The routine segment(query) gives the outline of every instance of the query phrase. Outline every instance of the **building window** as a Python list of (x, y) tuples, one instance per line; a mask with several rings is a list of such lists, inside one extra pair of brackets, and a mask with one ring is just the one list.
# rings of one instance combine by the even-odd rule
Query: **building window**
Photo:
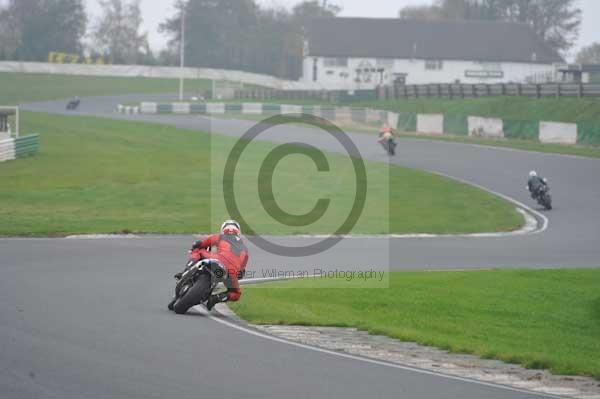
[(324, 58), (324, 66), (327, 67), (347, 67), (348, 65), (348, 58), (338, 57), (334, 58)]
[(425, 69), (428, 70), (442, 70), (443, 68), (443, 61), (439, 60), (426, 60), (425, 63)]

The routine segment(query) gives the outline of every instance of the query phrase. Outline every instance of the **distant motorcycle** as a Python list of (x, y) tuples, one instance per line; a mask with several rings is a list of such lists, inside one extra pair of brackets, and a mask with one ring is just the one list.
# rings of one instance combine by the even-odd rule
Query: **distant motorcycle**
[(223, 265), (218, 261), (214, 259), (202, 259), (197, 261), (190, 259), (187, 264), (185, 269), (177, 283), (175, 289), (175, 296), (168, 306), (168, 309), (173, 311), (178, 314), (184, 314), (192, 307), (199, 304), (205, 303), (209, 298), (219, 283), (224, 282), (227, 277), (227, 272)]
[(397, 144), (393, 138), (389, 138), (387, 139), (383, 139), (379, 141), (382, 146), (389, 156), (393, 156), (395, 155), (395, 151)]
[(550, 194), (550, 189), (548, 185), (546, 184), (538, 189), (537, 194), (536, 192), (535, 199), (537, 200), (538, 204), (542, 206), (547, 210), (551, 210), (552, 208), (552, 198)]
[(68, 110), (75, 110), (79, 107), (80, 103), (80, 99), (78, 98), (74, 98), (67, 103), (66, 108)]

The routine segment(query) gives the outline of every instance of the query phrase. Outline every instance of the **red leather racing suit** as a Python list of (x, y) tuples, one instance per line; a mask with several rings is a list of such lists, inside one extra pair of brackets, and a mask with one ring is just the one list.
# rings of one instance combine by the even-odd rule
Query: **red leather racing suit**
[[(226, 269), (229, 277), (226, 285), (228, 289), (228, 301), (238, 301), (241, 296), (241, 289), (238, 281), (238, 277), (245, 269), (249, 258), (247, 249), (242, 239), (238, 235), (224, 234), (214, 234), (201, 241), (195, 242), (192, 253), (192, 259), (196, 260), (203, 259), (217, 259)], [(215, 247), (217, 252), (210, 252), (211, 247)]]

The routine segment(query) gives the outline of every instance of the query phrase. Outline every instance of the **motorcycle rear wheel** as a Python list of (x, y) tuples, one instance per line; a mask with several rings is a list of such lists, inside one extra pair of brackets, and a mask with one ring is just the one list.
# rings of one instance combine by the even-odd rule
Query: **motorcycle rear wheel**
[(551, 195), (545, 194), (543, 199), (544, 205), (547, 210), (552, 210), (552, 200), (550, 196)]

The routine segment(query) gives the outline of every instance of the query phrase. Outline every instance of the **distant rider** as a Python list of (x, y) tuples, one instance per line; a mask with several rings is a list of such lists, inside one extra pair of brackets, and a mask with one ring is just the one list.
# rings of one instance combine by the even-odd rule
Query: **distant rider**
[(393, 129), (388, 122), (385, 122), (380, 129), (379, 134), (379, 138), (378, 142), (383, 145), (385, 141), (388, 141), (391, 147), (391, 152), (394, 153), (396, 144), (394, 138), (395, 134)]
[(385, 122), (380, 129), (379, 134), (379, 142), (383, 142), (385, 140), (393, 140), (394, 136), (394, 132), (392, 128), (389, 124), (389, 123)]
[(531, 170), (529, 174), (529, 179), (527, 184), (527, 188), (531, 194), (532, 199), (536, 199), (539, 192), (542, 188), (547, 186), (547, 179), (539, 177), (535, 170)]
[[(224, 266), (227, 271), (228, 275), (224, 283), (227, 289), (227, 292), (211, 295), (206, 305), (207, 309), (210, 310), (218, 303), (229, 301), (238, 301), (241, 296), (241, 291), (238, 279), (245, 275), (245, 270), (249, 257), (247, 248), (240, 236), (241, 230), (239, 223), (234, 220), (226, 220), (221, 227), (220, 234), (214, 234), (209, 236), (205, 239), (194, 243), (191, 250), (191, 259), (195, 261), (203, 259), (214, 259), (220, 262)], [(181, 279), (181, 272), (174, 276)], [(211, 252), (212, 247), (216, 248), (216, 252)]]

